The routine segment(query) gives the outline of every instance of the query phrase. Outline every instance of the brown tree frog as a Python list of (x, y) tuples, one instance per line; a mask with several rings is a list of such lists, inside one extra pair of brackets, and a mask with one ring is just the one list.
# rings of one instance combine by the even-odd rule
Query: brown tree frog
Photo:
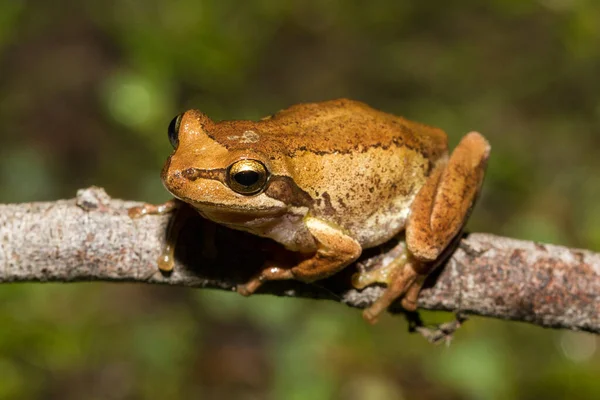
[[(169, 138), (175, 150), (164, 166), (161, 176), (165, 187), (178, 199), (191, 205), (204, 217), (222, 225), (272, 239), (290, 250), (309, 255), (291, 269), (269, 262), (255, 278), (237, 288), (238, 293), (250, 295), (265, 281), (291, 279), (312, 282), (334, 274), (356, 260), (364, 249), (380, 245), (399, 234), (405, 233), (405, 254), (389, 264), (384, 278), (355, 276), (354, 285), (360, 287), (373, 281), (382, 281), (388, 285), (384, 295), (362, 314), (371, 322), (401, 295), (403, 308), (415, 310), (419, 292), (427, 275), (435, 268), (443, 252), (453, 246), (467, 219), (482, 184), (490, 147), (484, 137), (474, 131), (466, 135), (452, 153), (448, 155), (447, 136), (442, 130), (379, 111), (359, 102), (341, 99), (327, 102), (296, 105), (258, 121), (214, 121), (199, 111), (191, 110), (176, 117), (168, 127)], [(133, 210), (132, 215), (170, 211), (176, 203), (170, 202), (160, 206), (147, 205)], [(166, 271), (173, 268), (173, 244), (171, 240), (159, 266)]]

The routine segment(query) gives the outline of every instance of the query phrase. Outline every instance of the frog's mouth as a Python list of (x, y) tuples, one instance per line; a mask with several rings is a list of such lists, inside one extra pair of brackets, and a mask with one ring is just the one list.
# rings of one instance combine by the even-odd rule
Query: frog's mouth
[(215, 222), (227, 225), (240, 226), (246, 226), (252, 224), (260, 224), (264, 222), (279, 218), (286, 213), (284, 209), (256, 210), (233, 210), (229, 208), (211, 207), (204, 206), (196, 209), (204, 217)]
[(183, 196), (174, 196), (191, 205), (202, 214), (219, 215), (230, 215), (235, 216), (232, 218), (240, 218), (245, 215), (252, 217), (250, 218), (282, 214), (286, 212), (287, 207), (283, 206), (265, 206), (261, 207), (254, 204), (250, 205), (245, 205), (226, 203), (215, 203), (208, 201), (199, 201)]

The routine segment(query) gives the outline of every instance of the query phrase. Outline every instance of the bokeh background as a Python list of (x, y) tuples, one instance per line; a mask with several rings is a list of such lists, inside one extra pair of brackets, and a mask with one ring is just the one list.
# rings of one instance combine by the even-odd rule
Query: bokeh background
[[(468, 130), (482, 131), (494, 145), (485, 190), (468, 229), (600, 251), (600, 95), (600, 2), (593, 0), (450, 0), (446, 2), (330, 0), (126, 0), (50, 1), (0, 0), (0, 202), (42, 201), (73, 197), (77, 188), (101, 185), (114, 197), (158, 202), (170, 198), (159, 182), (160, 167), (171, 150), (165, 130), (171, 118), (186, 108), (199, 108), (215, 119), (258, 118), (295, 103), (347, 97), (367, 102), (377, 108), (446, 129), (453, 147)], [(384, 317), (376, 327), (365, 324), (357, 311), (336, 303), (260, 296), (246, 299), (231, 293), (138, 285), (83, 283), (3, 285), (0, 290), (0, 399), (411, 399), (600, 399), (600, 339), (589, 334), (547, 330), (525, 324), (473, 318), (457, 333), (451, 346), (431, 346), (418, 336), (408, 334), (403, 318)], [(424, 313), (430, 323), (451, 319), (449, 314)]]

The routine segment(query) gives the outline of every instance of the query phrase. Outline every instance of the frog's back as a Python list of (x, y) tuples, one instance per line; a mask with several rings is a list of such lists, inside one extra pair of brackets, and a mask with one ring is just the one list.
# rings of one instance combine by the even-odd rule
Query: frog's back
[(445, 154), (447, 147), (447, 138), (445, 133), (440, 129), (407, 120), (397, 116), (376, 110), (361, 102), (343, 99), (317, 103), (298, 104), (277, 113), (271, 117), (257, 123), (259, 130), (267, 134), (283, 144), (290, 152), (307, 151), (318, 153), (349, 153), (372, 147), (388, 148), (394, 146), (404, 146), (423, 154), (426, 158), (436, 159)]

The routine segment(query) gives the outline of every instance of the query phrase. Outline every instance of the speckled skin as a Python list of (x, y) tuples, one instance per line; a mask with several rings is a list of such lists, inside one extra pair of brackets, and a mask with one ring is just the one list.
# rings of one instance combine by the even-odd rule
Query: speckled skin
[[(291, 250), (314, 255), (291, 269), (269, 264), (261, 274), (238, 291), (249, 295), (266, 279), (299, 279), (309, 282), (330, 275), (357, 259), (363, 249), (381, 244), (406, 229), (408, 256), (389, 267), (400, 273), (385, 274), (389, 289), (383, 299), (365, 312), (365, 317), (371, 321), (403, 292), (414, 303), (425, 277), (431, 269), (424, 265), (435, 260), (462, 228), (480, 188), (490, 145), (477, 133), (468, 133), (449, 159), (446, 134), (441, 130), (378, 111), (360, 102), (342, 99), (327, 102), (296, 105), (259, 121), (231, 121), (215, 122), (197, 110), (189, 110), (182, 116), (178, 132), (178, 145), (161, 172), (164, 185), (176, 197), (192, 205), (205, 217), (221, 224), (273, 239)], [(258, 160), (266, 166), (270, 176), (262, 191), (254, 195), (238, 194), (228, 186), (228, 167), (242, 159)], [(383, 281), (369, 276), (365, 281)]]

